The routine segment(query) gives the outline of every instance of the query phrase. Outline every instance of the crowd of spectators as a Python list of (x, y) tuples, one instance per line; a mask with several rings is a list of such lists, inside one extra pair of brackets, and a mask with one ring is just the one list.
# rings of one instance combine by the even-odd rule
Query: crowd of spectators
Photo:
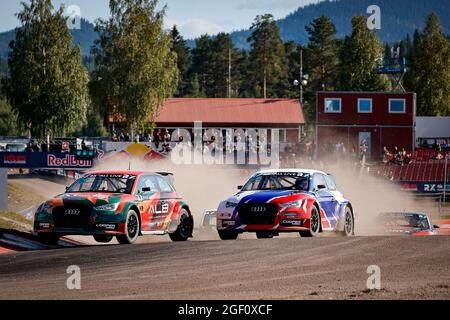
[(412, 162), (412, 157), (411, 153), (409, 153), (403, 148), (400, 150), (396, 145), (392, 151), (390, 151), (386, 146), (383, 148), (382, 159), (383, 163), (388, 163), (400, 165), (407, 165)]
[(450, 152), (450, 146), (449, 139), (432, 139), (434, 143), (430, 143), (428, 139), (421, 139), (420, 147), (424, 149), (431, 149), (437, 152), (443, 151), (446, 152)]
[(19, 142), (4, 143), (3, 145), (0, 145), (0, 152), (17, 152), (36, 153), (41, 152), (70, 153), (75, 152), (79, 147), (83, 150), (93, 150), (93, 143), (89, 142), (84, 139), (66, 138), (68, 139), (58, 139), (46, 141), (45, 140), (33, 139), (28, 140), (28, 142), (23, 139), (23, 141)]

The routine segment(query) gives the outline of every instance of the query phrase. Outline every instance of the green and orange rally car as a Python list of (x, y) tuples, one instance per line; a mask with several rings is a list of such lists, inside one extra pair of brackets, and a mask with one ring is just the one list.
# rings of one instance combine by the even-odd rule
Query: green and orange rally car
[(76, 181), (62, 194), (40, 205), (35, 215), (34, 230), (42, 242), (49, 244), (56, 244), (61, 236), (74, 235), (93, 235), (96, 241), (102, 243), (109, 243), (115, 236), (120, 244), (130, 244), (135, 242), (140, 235), (162, 235), (169, 234), (172, 241), (185, 241), (192, 236), (194, 223), (189, 207), (177, 193), (171, 181), (172, 174), (166, 173), (154, 173), (123, 171), (105, 171), (88, 173)]

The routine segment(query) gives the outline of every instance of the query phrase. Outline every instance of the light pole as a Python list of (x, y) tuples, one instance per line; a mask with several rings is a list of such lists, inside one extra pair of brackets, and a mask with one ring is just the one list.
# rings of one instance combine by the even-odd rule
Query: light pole
[(299, 86), (300, 88), (300, 102), (302, 106), (304, 101), (303, 95), (304, 97), (304, 91), (303, 87), (308, 85), (308, 83), (309, 75), (305, 74), (304, 75), (303, 66), (303, 50), (301, 47), (300, 52), (300, 70), (299, 77), (300, 75), (300, 80), (294, 80), (294, 86)]
[(300, 101), (302, 105), (303, 103), (303, 69), (303, 50), (301, 47), (300, 52), (300, 86)]
[(448, 173), (448, 160), (450, 156), (450, 154), (447, 154), (445, 158), (444, 178), (444, 187), (443, 191), (444, 203), (444, 208), (446, 204), (446, 193), (447, 189)]

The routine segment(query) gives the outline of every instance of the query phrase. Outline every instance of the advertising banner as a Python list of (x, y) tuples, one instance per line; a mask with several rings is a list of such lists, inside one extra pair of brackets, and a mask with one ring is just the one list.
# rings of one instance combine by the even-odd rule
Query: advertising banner
[(8, 168), (37, 169), (41, 168), (54, 169), (79, 169), (90, 168), (93, 166), (93, 162), (89, 160), (77, 160), (75, 156), (65, 153), (13, 153), (5, 152), (0, 154), (0, 168)]

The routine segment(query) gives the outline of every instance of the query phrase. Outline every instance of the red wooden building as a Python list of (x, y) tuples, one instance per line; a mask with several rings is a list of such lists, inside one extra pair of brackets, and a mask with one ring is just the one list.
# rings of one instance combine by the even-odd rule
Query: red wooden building
[(373, 159), (380, 159), (384, 145), (391, 150), (396, 146), (410, 151), (414, 149), (416, 112), (416, 93), (389, 93), (367, 92), (318, 92), (316, 98), (317, 104), (316, 139), (319, 149), (319, 153), (324, 150), (324, 146), (342, 143), (346, 146), (347, 150), (358, 150), (361, 144), (366, 143), (369, 149), (368, 156)]
[(291, 99), (254, 99), (234, 98), (230, 99), (222, 98), (174, 98), (167, 101), (156, 121), (157, 128), (172, 130), (180, 128), (184, 128), (190, 130), (194, 127), (195, 122), (201, 122), (204, 129), (214, 128), (221, 129), (276, 129), (280, 130), (280, 139), (281, 147), (292, 144), (296, 144), (300, 141), (304, 131), (305, 121), (301, 105), (299, 100)]

